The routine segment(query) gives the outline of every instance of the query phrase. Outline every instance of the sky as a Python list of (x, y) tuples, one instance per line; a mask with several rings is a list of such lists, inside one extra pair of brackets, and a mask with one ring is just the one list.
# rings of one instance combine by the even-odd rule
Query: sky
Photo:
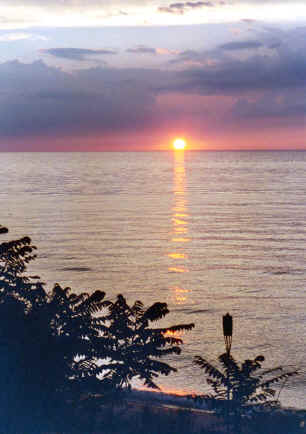
[(2, 0), (0, 6), (0, 151), (75, 151), (168, 150), (175, 137), (185, 137), (189, 149), (214, 150), (227, 150), (306, 149), (306, 0), (214, 0), (208, 1), (124, 0)]

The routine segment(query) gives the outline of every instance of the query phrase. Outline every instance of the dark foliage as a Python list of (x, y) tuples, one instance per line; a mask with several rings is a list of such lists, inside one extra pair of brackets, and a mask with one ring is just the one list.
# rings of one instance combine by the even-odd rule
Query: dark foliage
[[(166, 363), (162, 363), (157, 359), (168, 354), (179, 354), (181, 340), (174, 337), (166, 337), (164, 332), (192, 328), (194, 324), (173, 326), (169, 328), (155, 329), (149, 327), (150, 323), (158, 320), (168, 313), (167, 304), (157, 302), (146, 310), (138, 300), (131, 308), (120, 294), (115, 302), (105, 301), (105, 292), (97, 291), (92, 294), (83, 293), (78, 295), (71, 292), (70, 288), (63, 288), (56, 283), (51, 292), (47, 292), (38, 276), (27, 276), (26, 271), (27, 264), (34, 259), (36, 247), (32, 245), (29, 236), (18, 239), (0, 244), (0, 433), (11, 434), (31, 434), (55, 431), (60, 432), (91, 432), (92, 428), (88, 422), (93, 420), (101, 402), (119, 397), (115, 392), (130, 384), (131, 378), (138, 377), (144, 380), (147, 385), (157, 387), (153, 380), (160, 374), (166, 375), (175, 370)], [(85, 426), (80, 425), (77, 413), (80, 408), (90, 415)], [(9, 231), (0, 225), (0, 233), (4, 234)], [(104, 364), (99, 363), (99, 359), (104, 359)], [(94, 398), (100, 396), (99, 400)]]
[(129, 387), (132, 379), (136, 377), (144, 381), (144, 384), (152, 388), (159, 388), (154, 381), (160, 374), (167, 375), (177, 370), (168, 364), (157, 359), (172, 354), (180, 354), (181, 348), (182, 340), (174, 336), (169, 336), (168, 333), (183, 330), (189, 330), (193, 328), (195, 324), (185, 324), (162, 328), (154, 328), (150, 327), (151, 323), (159, 320), (169, 313), (166, 303), (155, 303), (146, 310), (141, 301), (136, 301), (133, 306), (129, 306), (122, 295), (118, 295), (116, 301), (109, 306), (109, 314), (102, 319), (106, 326), (103, 330), (103, 338), (109, 347), (108, 355), (110, 359), (108, 364), (103, 364), (100, 368), (101, 372), (106, 370), (105, 378), (110, 378), (113, 384), (120, 388)]
[(230, 421), (236, 434), (241, 432), (241, 422), (244, 415), (250, 416), (253, 413), (264, 408), (270, 409), (279, 407), (279, 401), (275, 398), (276, 392), (273, 385), (286, 380), (291, 377), (299, 373), (296, 371), (284, 372), (283, 367), (277, 367), (272, 369), (262, 370), (262, 363), (265, 361), (264, 356), (260, 355), (253, 359), (248, 359), (241, 363), (237, 362), (231, 355), (225, 353), (220, 355), (218, 359), (220, 366), (216, 367), (205, 359), (199, 356), (194, 357), (194, 363), (202, 368), (208, 377), (206, 381), (213, 390), (212, 394), (204, 395), (195, 399), (203, 399), (207, 400), (215, 411)]
[[(1, 346), (0, 365), (1, 378), (0, 405), (2, 432), (9, 433), (21, 432), (26, 428), (33, 433), (52, 428), (52, 423), (63, 425), (62, 421), (68, 419), (62, 417), (62, 411), (67, 412), (67, 401), (79, 396), (84, 387), (88, 382), (88, 378), (93, 375), (91, 363), (94, 352), (92, 341), (99, 335), (92, 314), (103, 306), (104, 293), (96, 291), (93, 295), (83, 294), (79, 295), (71, 294), (68, 287), (64, 289), (56, 284), (50, 294), (45, 291), (42, 283), (37, 276), (25, 276), (26, 264), (35, 258), (33, 244), (28, 236), (17, 240), (1, 243), (0, 248), (0, 339)], [(80, 360), (76, 360), (77, 355)]]
[[(95, 433), (112, 434), (224, 434), (227, 432), (223, 417), (217, 417), (211, 413), (196, 411), (182, 407), (166, 407), (152, 403), (123, 401), (121, 405), (112, 406), (106, 405), (101, 407), (95, 425)], [(306, 411), (298, 411), (270, 410), (268, 411), (257, 411), (252, 418), (247, 418), (243, 424), (243, 434), (306, 434)], [(237, 434), (238, 431), (233, 428), (232, 434)]]

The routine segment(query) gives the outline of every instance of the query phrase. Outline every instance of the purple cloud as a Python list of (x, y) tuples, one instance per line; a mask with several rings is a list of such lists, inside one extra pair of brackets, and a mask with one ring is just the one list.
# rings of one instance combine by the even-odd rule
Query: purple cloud
[(90, 57), (103, 55), (113, 55), (118, 53), (113, 50), (103, 49), (93, 50), (95, 49), (72, 48), (50, 48), (42, 50), (42, 52), (51, 55), (55, 57), (79, 61), (86, 60)]
[(171, 4), (167, 7), (160, 7), (159, 6), (158, 11), (164, 13), (183, 14), (187, 11), (190, 10), (205, 7), (212, 7), (214, 6), (212, 2), (208, 1), (202, 2), (203, 1), (199, 1), (197, 2), (185, 2), (173, 3)]
[(261, 42), (253, 40), (248, 40), (250, 41), (236, 41), (223, 44), (219, 46), (220, 49), (225, 50), (233, 51), (238, 50), (245, 50), (256, 49), (262, 47), (263, 45)]
[(139, 46), (135, 48), (130, 48), (126, 50), (126, 52), (136, 54), (157, 54), (157, 52), (155, 48), (153, 48), (145, 46)]
[[(245, 59), (230, 58), (231, 51), (219, 55), (218, 61), (204, 64), (205, 54), (187, 50), (176, 57), (193, 56), (203, 60), (202, 66), (190, 66), (184, 70), (169, 70), (137, 68), (90, 68), (76, 71), (72, 74), (47, 65), (41, 61), (28, 64), (15, 61), (0, 64), (0, 137), (3, 144), (10, 139), (29, 140), (34, 137), (45, 136), (53, 137), (85, 134), (98, 136), (115, 132), (123, 135), (128, 132), (160, 130), (162, 125), (174, 124), (184, 119), (200, 123), (205, 109), (205, 122), (209, 122), (209, 109), (207, 105), (200, 106), (196, 104), (197, 97), (214, 96), (213, 101), (223, 101), (224, 96), (230, 96), (233, 102), (223, 116), (224, 125), (238, 125), (245, 122), (251, 124), (255, 118), (259, 124), (267, 119), (288, 119), (292, 123), (304, 121), (306, 112), (306, 62), (303, 54), (305, 49), (293, 49), (283, 46), (278, 53), (250, 56)], [(168, 104), (171, 100), (173, 94), (192, 97), (185, 101), (195, 101), (169, 108)], [(166, 106), (162, 106), (162, 100), (167, 101)], [(219, 119), (217, 111), (214, 119)]]

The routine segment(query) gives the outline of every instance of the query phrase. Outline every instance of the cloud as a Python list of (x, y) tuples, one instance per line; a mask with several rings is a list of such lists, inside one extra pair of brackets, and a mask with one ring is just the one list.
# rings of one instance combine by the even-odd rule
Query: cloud
[(239, 120), (252, 122), (255, 120), (276, 118), (277, 119), (290, 118), (292, 123), (296, 118), (296, 122), (302, 120), (304, 121), (306, 113), (306, 98), (299, 95), (299, 91), (294, 91), (289, 93), (287, 92), (279, 93), (271, 92), (267, 92), (255, 98), (239, 98), (234, 105), (232, 109), (232, 117)]
[[(57, 8), (64, 8), (68, 7), (73, 8), (78, 8), (84, 5), (84, 0), (65, 0), (61, 1), (57, 0), (45, 0), (42, 4), (41, 0), (27, 0), (27, 6), (40, 6), (52, 8), (52, 7)], [(108, 0), (86, 0), (86, 6), (90, 7), (97, 6), (102, 7), (110, 3), (117, 6), (119, 4), (123, 5), (125, 3), (119, 0), (112, 0), (111, 2)], [(2, 0), (2, 4), (7, 6), (11, 5), (24, 7), (24, 0)], [(141, 0), (132, 0), (131, 3), (141, 3)]]
[(203, 1), (199, 1), (197, 2), (186, 2), (185, 5), (187, 7), (194, 8), (205, 7), (213, 7), (214, 5), (209, 1), (201, 2)]
[[(245, 122), (254, 123), (256, 119), (264, 122), (268, 119), (290, 119), (291, 123), (299, 122), (305, 124), (306, 108), (306, 61), (304, 55), (304, 45), (298, 48), (287, 46), (283, 43), (270, 54), (255, 55), (240, 59), (231, 57), (231, 49), (224, 55), (220, 50), (215, 52), (213, 58), (209, 60), (208, 53), (194, 53), (190, 51), (185, 54), (185, 59), (201, 61), (202, 65), (188, 67), (187, 69), (177, 72), (175, 80), (159, 88), (157, 92), (168, 93), (194, 94), (195, 98), (200, 95), (207, 96), (213, 96), (219, 98), (230, 97), (235, 103), (226, 114), (227, 123)], [(179, 55), (174, 61), (180, 59)], [(300, 37), (304, 34), (301, 30)]]
[(86, 60), (90, 57), (98, 56), (111, 55), (117, 54), (117, 52), (113, 50), (103, 49), (95, 50), (91, 49), (75, 48), (51, 48), (42, 50), (40, 52), (51, 55), (55, 57), (79, 61)]
[[(244, 128), (257, 122), (258, 128), (269, 119), (284, 123), (286, 119), (289, 125), (305, 121), (306, 107), (306, 60), (303, 56), (305, 43), (298, 48), (283, 45), (268, 54), (254, 55), (239, 59), (233, 57), (231, 50), (217, 50), (211, 62), (207, 54), (189, 50), (182, 51), (177, 57), (202, 60), (202, 65), (192, 65), (183, 70), (169, 70), (137, 68), (104, 68), (100, 67), (77, 70), (70, 74), (58, 68), (51, 67), (40, 61), (26, 64), (17, 61), (0, 64), (0, 132), (1, 144), (11, 140), (30, 140), (34, 137), (56, 137), (85, 135), (99, 137), (109, 136), (115, 132), (123, 136), (137, 132), (148, 135), (148, 132), (166, 130), (175, 125), (200, 125), (205, 117), (205, 128), (209, 128), (209, 121), (217, 132), (221, 121), (224, 128), (234, 127)], [(174, 104), (178, 96), (185, 102), (180, 104)], [(201, 105), (197, 101), (206, 99), (208, 103)], [(304, 41), (302, 30), (299, 39)], [(222, 103), (227, 100), (227, 107)]]
[(167, 73), (163, 73), (157, 70), (91, 68), (77, 71), (72, 75), (57, 68), (49, 67), (42, 60), (27, 64), (15, 61), (0, 64), (0, 138), (24, 138), (42, 135), (46, 136), (53, 135), (102, 134), (118, 131), (138, 131), (154, 124), (158, 111), (154, 111), (155, 103), (155, 97), (151, 83), (161, 84), (166, 81)]
[(248, 24), (253, 24), (257, 22), (258, 21), (253, 19), (247, 18), (243, 19), (241, 21)]
[(200, 60), (202, 64), (203, 62), (203, 57), (198, 51), (190, 49), (186, 50), (184, 50), (177, 53), (176, 52), (177, 56), (169, 61), (170, 64), (188, 63), (191, 62), (198, 61)]
[(144, 54), (163, 55), (176, 55), (180, 53), (180, 51), (178, 50), (172, 50), (165, 48), (160, 47), (154, 48), (142, 45), (139, 45), (138, 47), (132, 48), (127, 49), (126, 52), (134, 54)]
[(180, 51), (178, 50), (172, 50), (165, 48), (160, 47), (156, 48), (156, 53), (162, 55), (176, 55), (180, 53)]
[(130, 48), (126, 50), (126, 52), (136, 54), (157, 54), (157, 49), (141, 45), (135, 48)]
[[(306, 87), (306, 69), (305, 50), (306, 26), (300, 27), (286, 31), (276, 28), (269, 28), (263, 27), (256, 30), (256, 39), (250, 40), (232, 41), (224, 44), (218, 45), (213, 49), (204, 51), (187, 50), (183, 51), (170, 61), (171, 64), (179, 64), (180, 68), (184, 68), (178, 75), (180, 79), (171, 84), (171, 91), (196, 92), (203, 94), (237, 94), (245, 92), (273, 89), (282, 90), (288, 88), (293, 89)], [(258, 48), (264, 48), (258, 52)]]
[(214, 6), (212, 2), (208, 1), (202, 2), (204, 1), (199, 1), (197, 2), (185, 2), (173, 3), (168, 6), (164, 7), (160, 7), (159, 6), (158, 11), (162, 13), (183, 14), (187, 11), (204, 7), (212, 7)]
[(262, 47), (263, 45), (261, 42), (253, 40), (254, 41), (248, 40), (250, 41), (236, 41), (223, 44), (218, 47), (219, 48), (223, 50), (235, 51), (236, 50), (243, 50), (256, 49)]
[[(43, 5), (45, 7), (53, 7), (62, 8), (69, 7), (74, 8), (72, 7), (78, 8), (84, 5), (84, 0), (66, 0), (59, 2), (59, 0), (44, 0)], [(123, 9), (123, 5), (126, 5), (126, 2), (121, 0), (86, 0), (86, 7), (102, 7), (110, 4), (117, 7), (119, 4)], [(276, 3), (275, 0), (232, 0), (231, 3), (236, 4), (252, 4)], [(24, 0), (2, 0), (2, 4), (6, 6), (20, 6), (24, 7)], [(128, 4), (135, 5), (154, 5), (155, 2), (152, 0), (131, 0)], [(27, 5), (32, 6), (42, 6), (42, 0), (27, 0)], [(278, 3), (285, 3), (289, 5), (292, 5), (292, 0), (278, 0)], [(206, 3), (200, 1), (186, 2), (189, 3)], [(305, 3), (305, 0), (301, 0), (300, 3)], [(222, 0), (218, 3), (224, 3)]]
[[(142, 26), (146, 23), (157, 25), (164, 25), (173, 24), (174, 18), (179, 16), (180, 24), (190, 24), (190, 19), (197, 23), (228, 22), (239, 21), (249, 17), (264, 21), (267, 18), (286, 22), (288, 17), (295, 16), (299, 19), (305, 18), (306, 12), (303, 2), (289, 2), (289, 0), (233, 0), (224, 2), (219, 0), (180, 1), (170, 0), (132, 0), (127, 2), (123, 0), (36, 0), (27, 0), (25, 9), (23, 0), (2, 0), (1, 7), (0, 28), (9, 29), (41, 27), (98, 27), (102, 25), (123, 26)], [(207, 13), (200, 13), (205, 7)], [(200, 14), (190, 14), (191, 10)]]
[(210, 65), (206, 66), (191, 68), (180, 73), (180, 84), (174, 85), (177, 90), (197, 92), (205, 94), (211, 94), (230, 93), (235, 94), (241, 92), (274, 89), (278, 89), (304, 87), (306, 82), (306, 62), (301, 53), (285, 53), (280, 59), (278, 55), (264, 56), (255, 55), (244, 60), (240, 60), (229, 58), (216, 58), (214, 62)]

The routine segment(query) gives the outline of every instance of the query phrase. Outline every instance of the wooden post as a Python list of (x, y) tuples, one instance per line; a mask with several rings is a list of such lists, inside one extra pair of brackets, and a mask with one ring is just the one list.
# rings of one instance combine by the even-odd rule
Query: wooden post
[[(225, 344), (226, 354), (229, 362), (232, 341), (233, 327), (233, 321), (232, 317), (228, 312), (227, 314), (223, 316), (223, 332)], [(227, 422), (226, 420), (227, 426), (227, 433), (229, 433), (229, 420), (230, 398), (230, 393), (229, 376), (228, 369), (227, 372), (227, 418), (226, 416)]]

